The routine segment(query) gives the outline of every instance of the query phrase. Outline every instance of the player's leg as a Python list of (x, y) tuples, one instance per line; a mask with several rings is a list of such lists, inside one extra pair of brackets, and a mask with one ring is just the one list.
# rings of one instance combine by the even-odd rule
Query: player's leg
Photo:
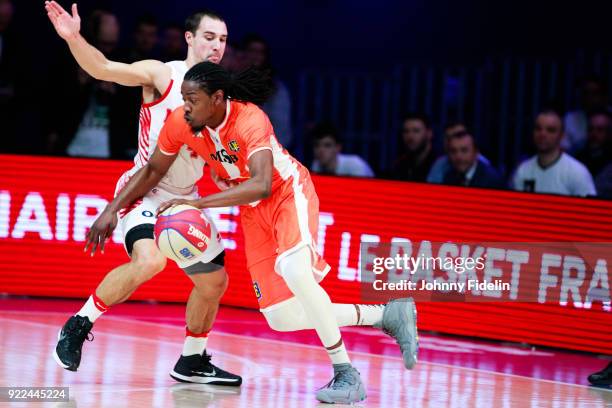
[[(415, 304), (411, 298), (393, 300), (386, 304), (375, 305), (355, 304), (332, 304), (333, 312), (339, 327), (352, 326), (367, 326), (379, 328), (395, 339), (400, 347), (406, 368), (411, 370), (417, 362), (418, 348), (418, 334), (416, 330), (417, 314)], [(270, 327), (275, 330), (284, 332), (316, 328), (311, 323), (302, 305), (296, 298), (292, 298), (277, 307), (262, 311)]]
[[(196, 334), (207, 333), (211, 330), (219, 308), (219, 302), (228, 286), (228, 278), (225, 269), (222, 268), (216, 271), (204, 274), (191, 275), (190, 277), (194, 283), (194, 287), (191, 292), (187, 303), (186, 314), (186, 321), (189, 331)], [(204, 351), (205, 347), (200, 351)]]
[[(165, 257), (159, 250), (153, 239), (149, 238), (143, 238), (134, 242), (130, 261), (114, 269), (106, 275), (95, 291), (95, 295), (108, 307), (121, 303), (127, 300), (136, 289), (159, 273), (165, 268), (167, 261)], [(128, 240), (130, 235), (128, 232)]]
[[(365, 398), (365, 392), (358, 372), (351, 365), (342, 341), (338, 325), (352, 320), (349, 314), (361, 312), (361, 307), (353, 312), (346, 306), (334, 307), (328, 295), (315, 278), (315, 273), (321, 279), (330, 268), (316, 252), (316, 238), (318, 231), (318, 198), (308, 174), (300, 176), (300, 184), (294, 183), (292, 199), (284, 199), (276, 207), (273, 215), (275, 240), (279, 246), (275, 269), (282, 277), (303, 308), (308, 321), (317, 332), (323, 344), (327, 349), (334, 366), (334, 379), (316, 394), (319, 401), (347, 403)], [(385, 312), (373, 307), (363, 318), (373, 319), (372, 324), (385, 322)], [(403, 325), (407, 322), (396, 322)], [(353, 321), (361, 319), (361, 315)], [(412, 337), (416, 342), (416, 334)]]
[(228, 278), (224, 266), (224, 251), (209, 262), (200, 262), (183, 268), (194, 284), (187, 303), (186, 312), (186, 335), (182, 353), (170, 376), (178, 381), (185, 382), (239, 386), (242, 382), (241, 377), (223, 370), (211, 363), (211, 357), (206, 351), (208, 336), (216, 316), (221, 298), (225, 292), (228, 284)]
[[(371, 325), (381, 329), (387, 334), (394, 338), (400, 347), (406, 368), (411, 369), (416, 365), (418, 350), (417, 314), (415, 302), (410, 298), (393, 300), (384, 305), (373, 306), (367, 305), (335, 305), (333, 309), (340, 324), (347, 322), (355, 322), (359, 325)], [(313, 273), (317, 281), (321, 280), (329, 270), (329, 266), (316, 251), (316, 242), (314, 238), (318, 236), (318, 229), (319, 215), (318, 200), (312, 181), (306, 176), (303, 180), (302, 195), (307, 201), (307, 220), (300, 219), (305, 211), (301, 213), (296, 212), (292, 217), (286, 217), (286, 219), (295, 219), (301, 221), (299, 229), (302, 237), (302, 242), (309, 243), (314, 264)], [(291, 230), (291, 224), (282, 225), (282, 222), (279, 228), (286, 230)], [(291, 211), (291, 207), (287, 207), (286, 211)], [(308, 225), (307, 229), (301, 225)], [(299, 199), (299, 191), (296, 195)]]
[[(382, 329), (387, 334), (394, 338), (400, 347), (406, 369), (412, 369), (417, 362), (418, 348), (417, 315), (416, 305), (411, 298), (392, 300), (386, 304), (373, 305), (359, 304), (332, 304), (333, 312), (339, 326), (370, 326)], [(261, 311), (271, 327), (279, 331), (290, 331), (314, 328), (307, 316), (303, 306), (295, 297)], [(317, 281), (322, 280), (329, 269), (328, 265), (316, 252), (313, 246), (309, 246), (316, 265), (313, 269), (313, 275)], [(282, 283), (276, 283), (276, 292), (281, 292)]]
[[(384, 304), (375, 305), (357, 304), (344, 304), (332, 303), (332, 309), (337, 323), (339, 327), (354, 326), (372, 326), (377, 327), (381, 325), (385, 308)], [(296, 298), (292, 298), (291, 301), (286, 303), (279, 307), (272, 310), (263, 312), (266, 319), (271, 328), (278, 331), (287, 332), (314, 328), (308, 319), (301, 303)]]
[(332, 362), (334, 371), (334, 378), (327, 386), (317, 392), (317, 399), (323, 402), (334, 403), (350, 403), (360, 401), (366, 397), (365, 388), (360, 378), (359, 372), (352, 366), (349, 357), (342, 339), (338, 324), (334, 315), (332, 303), (328, 295), (316, 281), (312, 273), (312, 258), (310, 249), (306, 246), (302, 247), (287, 255), (281, 260), (278, 266), (282, 276), (291, 291), (301, 304), (308, 319), (316, 331)]
[[(307, 219), (298, 219), (299, 214), (308, 217), (303, 208), (304, 198), (302, 194), (300, 203), (296, 203), (293, 191), (277, 191), (275, 195), (253, 208), (243, 208), (241, 218), (245, 239), (245, 248), (247, 263), (261, 311), (265, 313), (281, 306), (294, 296), (302, 303), (308, 320), (315, 329), (332, 362), (335, 374), (334, 379), (328, 384), (326, 396), (316, 396), (320, 401), (346, 403), (359, 401), (365, 398), (365, 390), (358, 373), (352, 366), (341, 337), (328, 294), (318, 285), (313, 275), (313, 266), (310, 250), (305, 242), (313, 242), (311, 237), (303, 237), (301, 232), (306, 229), (306, 235), (310, 235)], [(302, 186), (296, 186), (301, 193)], [(328, 388), (333, 384), (333, 389)]]
[[(272, 329), (277, 331), (286, 332), (308, 329), (314, 329), (308, 318), (304, 309), (300, 302), (294, 297), (293, 297), (278, 307), (263, 312), (265, 318)], [(382, 321), (385, 305), (345, 304), (332, 303), (333, 313), (339, 327), (354, 326), (373, 326), (378, 324)]]
[(80, 364), (83, 343), (87, 339), (95, 321), (113, 305), (123, 302), (143, 283), (147, 281), (165, 268), (166, 260), (155, 244), (153, 238), (153, 226), (156, 203), (145, 197), (134, 209), (120, 218), (120, 227), (125, 231), (124, 240), (125, 246), (130, 257), (130, 261), (110, 271), (103, 279), (96, 289), (77, 313), (68, 319), (60, 331), (57, 344), (53, 355), (56, 362), (62, 367), (75, 372)]

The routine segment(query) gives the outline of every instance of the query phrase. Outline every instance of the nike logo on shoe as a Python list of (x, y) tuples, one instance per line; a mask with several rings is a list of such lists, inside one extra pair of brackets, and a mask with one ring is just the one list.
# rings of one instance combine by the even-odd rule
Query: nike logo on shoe
[(207, 376), (209, 377), (216, 376), (216, 374), (217, 374), (215, 369), (213, 369), (212, 372), (211, 372), (193, 371), (194, 374)]

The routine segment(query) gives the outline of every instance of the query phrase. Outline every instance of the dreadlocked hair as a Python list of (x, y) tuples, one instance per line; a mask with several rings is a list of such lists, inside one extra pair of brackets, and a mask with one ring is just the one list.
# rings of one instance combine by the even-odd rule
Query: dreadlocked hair
[(220, 65), (205, 61), (197, 64), (187, 71), (184, 78), (185, 81), (189, 81), (196, 82), (201, 89), (209, 95), (211, 95), (218, 90), (222, 90), (226, 99), (230, 98), (237, 101), (250, 102), (260, 105), (267, 100), (274, 90), (273, 83), (268, 71), (261, 70), (251, 67), (236, 74), (232, 74)]

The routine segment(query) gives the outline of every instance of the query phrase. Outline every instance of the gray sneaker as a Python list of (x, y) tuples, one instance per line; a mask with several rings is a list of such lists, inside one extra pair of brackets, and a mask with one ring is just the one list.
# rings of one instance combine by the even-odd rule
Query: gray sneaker
[(338, 372), (328, 384), (317, 391), (316, 396), (318, 401), (326, 403), (333, 403), (350, 404), (356, 402), (363, 401), (366, 397), (365, 388), (361, 380), (359, 372), (353, 367), (346, 370)]
[(415, 304), (413, 298), (406, 298), (392, 300), (386, 305), (383, 314), (383, 320), (373, 326), (381, 328), (387, 334), (394, 338), (400, 347), (403, 356), (404, 364), (407, 369), (412, 369), (417, 361), (418, 350), (417, 313)]

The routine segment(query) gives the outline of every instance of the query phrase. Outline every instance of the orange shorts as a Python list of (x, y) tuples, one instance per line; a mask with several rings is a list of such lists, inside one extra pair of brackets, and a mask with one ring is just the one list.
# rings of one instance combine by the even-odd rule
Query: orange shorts
[(278, 266), (280, 260), (303, 247), (309, 247), (313, 256), (313, 273), (317, 281), (321, 281), (328, 272), (330, 268), (326, 261), (318, 254), (316, 240), (318, 235), (319, 213), (319, 201), (311, 179), (305, 170), (298, 182), (292, 182), (291, 178), (269, 197), (254, 207), (246, 206), (241, 207), (241, 221), (244, 233), (247, 264), (261, 311), (271, 310), (274, 306), (294, 296), (282, 278)]

